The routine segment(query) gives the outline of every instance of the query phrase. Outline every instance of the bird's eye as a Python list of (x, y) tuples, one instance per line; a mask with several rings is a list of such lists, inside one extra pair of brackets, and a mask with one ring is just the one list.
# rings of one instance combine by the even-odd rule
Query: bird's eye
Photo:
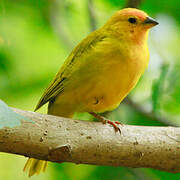
[(135, 24), (137, 22), (136, 18), (129, 18), (128, 21), (133, 24)]

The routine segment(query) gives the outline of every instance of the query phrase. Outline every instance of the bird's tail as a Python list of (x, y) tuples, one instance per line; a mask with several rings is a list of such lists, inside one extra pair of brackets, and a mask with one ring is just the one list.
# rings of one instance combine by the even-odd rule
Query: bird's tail
[[(29, 177), (33, 176), (34, 174), (38, 174), (42, 172), (45, 172), (47, 165), (47, 161), (40, 160), (32, 158), (29, 158), (26, 163), (23, 170), (24, 172), (28, 172), (29, 173)], [(72, 118), (74, 113), (74, 109), (70, 108), (68, 109), (66, 108), (70, 106), (63, 106), (51, 103), (49, 103), (48, 110), (48, 114), (55, 115), (55, 116), (59, 116), (63, 117)]]
[(42, 172), (45, 172), (47, 165), (47, 161), (39, 160), (33, 158), (29, 158), (26, 163), (23, 170), (25, 172), (29, 172), (29, 177), (33, 176), (34, 174), (38, 174)]

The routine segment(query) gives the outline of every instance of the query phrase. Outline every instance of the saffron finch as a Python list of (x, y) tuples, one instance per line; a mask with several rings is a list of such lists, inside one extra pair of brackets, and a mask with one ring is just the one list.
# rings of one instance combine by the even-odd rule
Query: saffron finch
[[(53, 80), (45, 91), (37, 105), (36, 110), (38, 109), (46, 103), (49, 102), (48, 110), (48, 114), (72, 118), (75, 112), (88, 112), (104, 122), (107, 122), (97, 113), (114, 110), (128, 94), (136, 84), (148, 65), (149, 58), (149, 54), (147, 42), (149, 29), (158, 24), (155, 20), (151, 18), (144, 12), (140, 10), (132, 8), (126, 8), (115, 13), (102, 27), (91, 33), (74, 48)], [(31, 158), (27, 161), (23, 171), (29, 171), (29, 176), (40, 173), (41, 171), (45, 171), (47, 165), (47, 161), (38, 160)], [(106, 121), (114, 127), (116, 131), (118, 129), (114, 122)]]

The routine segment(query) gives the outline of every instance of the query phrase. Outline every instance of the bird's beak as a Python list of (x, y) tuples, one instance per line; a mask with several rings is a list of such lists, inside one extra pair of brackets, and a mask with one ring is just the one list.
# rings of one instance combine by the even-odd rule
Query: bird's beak
[(159, 24), (156, 20), (150, 17), (148, 17), (144, 20), (143, 24), (149, 25), (151, 27), (155, 26)]

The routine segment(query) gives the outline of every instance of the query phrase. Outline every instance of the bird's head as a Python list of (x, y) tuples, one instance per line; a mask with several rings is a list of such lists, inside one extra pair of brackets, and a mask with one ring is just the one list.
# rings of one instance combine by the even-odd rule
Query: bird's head
[(127, 40), (140, 41), (146, 37), (150, 28), (151, 28), (159, 23), (157, 21), (150, 17), (144, 12), (140, 10), (133, 8), (125, 8), (115, 13), (108, 21), (105, 25), (106, 28), (114, 35), (118, 38)]

